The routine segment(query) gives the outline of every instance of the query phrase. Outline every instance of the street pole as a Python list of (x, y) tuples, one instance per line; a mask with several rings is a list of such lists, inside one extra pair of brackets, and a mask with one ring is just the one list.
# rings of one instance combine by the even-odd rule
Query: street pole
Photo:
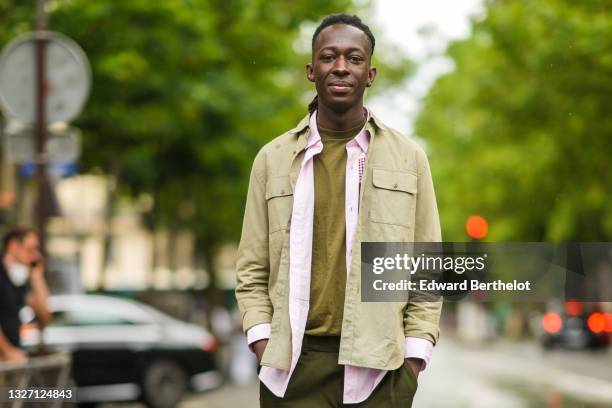
[(47, 15), (45, 7), (46, 0), (37, 0), (36, 29), (38, 36), (36, 46), (36, 153), (36, 164), (37, 168), (36, 175), (37, 185), (36, 224), (40, 239), (41, 248), (44, 250), (46, 241), (46, 226), (47, 206), (46, 199), (48, 196), (46, 189), (48, 185), (46, 178), (46, 157), (45, 153), (46, 137), (46, 100), (48, 88), (46, 81), (46, 44), (45, 31), (47, 28)]

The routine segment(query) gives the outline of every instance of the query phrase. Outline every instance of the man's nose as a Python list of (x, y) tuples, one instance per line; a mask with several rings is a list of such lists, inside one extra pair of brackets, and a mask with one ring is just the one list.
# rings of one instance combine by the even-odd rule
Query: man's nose
[(344, 57), (340, 57), (335, 60), (333, 68), (333, 73), (336, 75), (340, 76), (344, 76), (349, 74), (349, 72), (347, 68), (347, 62)]

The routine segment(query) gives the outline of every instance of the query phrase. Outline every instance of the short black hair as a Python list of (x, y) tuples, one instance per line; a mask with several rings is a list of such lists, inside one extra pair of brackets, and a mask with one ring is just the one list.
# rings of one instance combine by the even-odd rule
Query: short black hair
[(35, 229), (29, 227), (21, 226), (12, 226), (8, 231), (3, 238), (2, 243), (2, 253), (6, 252), (11, 241), (16, 240), (22, 242), (27, 235), (32, 234), (37, 234)]
[(375, 46), (375, 38), (369, 27), (365, 24), (362, 21), (358, 16), (341, 13), (339, 14), (334, 14), (326, 16), (321, 22), (314, 32), (312, 39), (312, 52), (314, 53), (316, 39), (322, 30), (330, 26), (337, 24), (343, 24), (355, 27), (362, 31), (368, 38), (371, 46), (371, 55), (373, 55)]

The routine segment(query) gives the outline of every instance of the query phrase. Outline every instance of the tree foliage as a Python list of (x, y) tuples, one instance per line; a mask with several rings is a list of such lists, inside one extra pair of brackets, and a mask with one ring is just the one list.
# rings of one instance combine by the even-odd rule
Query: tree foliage
[[(92, 65), (93, 89), (87, 107), (76, 123), (83, 131), (82, 171), (99, 170), (117, 175), (122, 193), (135, 197), (144, 193), (152, 195), (154, 205), (148, 217), (150, 227), (187, 228), (195, 233), (201, 250), (208, 252), (220, 242), (237, 239), (240, 229), (249, 170), (256, 151), (271, 138), (291, 128), (306, 112), (306, 106), (314, 94), (312, 85), (306, 81), (304, 68), (310, 57), (310, 51), (296, 52), (295, 44), (304, 22), (318, 22), (323, 15), (352, 8), (350, 0), (298, 0), (289, 2), (253, 0), (141, 0), (119, 1), (57, 0), (50, 2), (50, 28), (70, 36), (85, 50)], [(5, 43), (16, 34), (34, 28), (34, 1), (0, 0), (1, 20), (0, 43)], [(402, 78), (411, 66), (399, 59), (386, 72), (388, 86)]]
[(450, 44), (447, 53), (455, 68), (437, 81), (427, 96), (416, 125), (417, 133), (428, 142), (446, 240), (465, 241), (464, 223), (469, 214), (481, 214), (490, 221), (490, 240), (610, 240), (612, 236), (612, 174), (609, 167), (612, 156), (612, 116), (610, 112), (612, 85), (612, 17), (609, 11), (609, 2), (602, 0), (571, 1), (567, 0), (515, 1), (491, 0), (486, 2), (486, 15), (474, 21), (470, 38)]

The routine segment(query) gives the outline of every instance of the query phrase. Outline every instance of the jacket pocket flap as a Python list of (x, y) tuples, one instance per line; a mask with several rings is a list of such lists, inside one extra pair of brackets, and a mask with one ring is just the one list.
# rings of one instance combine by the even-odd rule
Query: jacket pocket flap
[(266, 184), (266, 188), (265, 199), (267, 200), (271, 198), (276, 197), (289, 196), (293, 194), (292, 187), (290, 181), (289, 176), (282, 176), (278, 177), (274, 177), (268, 180)]
[(395, 191), (401, 191), (413, 194), (417, 193), (417, 176), (411, 173), (405, 172), (381, 169), (374, 168), (373, 171), (373, 183), (375, 187)]

